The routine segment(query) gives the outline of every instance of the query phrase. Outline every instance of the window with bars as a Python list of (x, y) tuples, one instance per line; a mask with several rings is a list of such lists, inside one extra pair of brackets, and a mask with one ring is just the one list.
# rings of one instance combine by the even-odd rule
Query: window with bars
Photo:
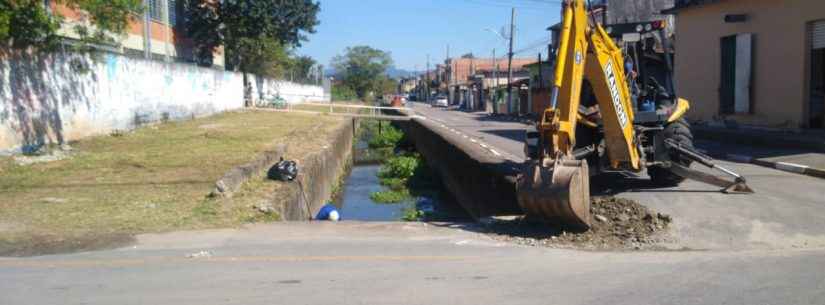
[(168, 9), (169, 24), (174, 27), (177, 23), (177, 15), (178, 9), (176, 0), (146, 0), (149, 15), (152, 20), (160, 22), (164, 22), (164, 2), (166, 5), (166, 9)]

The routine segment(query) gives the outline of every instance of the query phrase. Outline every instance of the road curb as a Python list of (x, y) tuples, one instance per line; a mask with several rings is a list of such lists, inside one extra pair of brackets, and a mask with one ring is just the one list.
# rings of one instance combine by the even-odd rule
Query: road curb
[(731, 154), (727, 154), (726, 159), (736, 162), (752, 164), (787, 172), (809, 176), (817, 178), (825, 179), (825, 170), (811, 167), (809, 166), (786, 162), (780, 162), (768, 161), (754, 158), (750, 156)]

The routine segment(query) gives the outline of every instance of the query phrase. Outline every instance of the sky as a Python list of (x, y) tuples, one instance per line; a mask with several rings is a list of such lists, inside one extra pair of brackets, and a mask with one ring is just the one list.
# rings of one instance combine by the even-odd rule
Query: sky
[(328, 68), (333, 57), (344, 52), (348, 46), (365, 45), (391, 52), (396, 68), (413, 71), (424, 71), (429, 53), (431, 68), (437, 63), (444, 63), (449, 43), (451, 58), (472, 52), (476, 57), (491, 58), (494, 47), (498, 58), (507, 53), (507, 42), (487, 29), (498, 31), (509, 28), (510, 8), (516, 6), (516, 32), (514, 46), (516, 57), (535, 58), (540, 51), (546, 57), (546, 47), (550, 36), (546, 29), (560, 20), (560, 5), (559, 0), (338, 0), (320, 0), (321, 8), (319, 19), (321, 23), (316, 29), (317, 33), (309, 35), (309, 39), (295, 52), (300, 55), (309, 55)]

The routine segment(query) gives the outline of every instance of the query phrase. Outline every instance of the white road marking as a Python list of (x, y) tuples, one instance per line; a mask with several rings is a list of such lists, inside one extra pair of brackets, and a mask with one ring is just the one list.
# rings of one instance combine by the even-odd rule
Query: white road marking
[(805, 173), (805, 170), (809, 168), (808, 166), (791, 163), (783, 162), (778, 162), (775, 164), (775, 168), (780, 170), (803, 174)]

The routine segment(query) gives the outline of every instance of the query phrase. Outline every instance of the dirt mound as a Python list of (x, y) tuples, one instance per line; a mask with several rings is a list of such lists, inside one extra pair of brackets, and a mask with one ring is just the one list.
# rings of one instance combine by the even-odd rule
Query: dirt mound
[(671, 222), (671, 216), (653, 211), (642, 205), (632, 200), (612, 197), (594, 197), (591, 202), (591, 211), (593, 218), (591, 230), (584, 232), (569, 231), (561, 227), (532, 221), (522, 218), (511, 220), (493, 220), (483, 224), (483, 230), (497, 240), (507, 241), (525, 245), (598, 250), (628, 250), (657, 249), (656, 244), (661, 241)]

